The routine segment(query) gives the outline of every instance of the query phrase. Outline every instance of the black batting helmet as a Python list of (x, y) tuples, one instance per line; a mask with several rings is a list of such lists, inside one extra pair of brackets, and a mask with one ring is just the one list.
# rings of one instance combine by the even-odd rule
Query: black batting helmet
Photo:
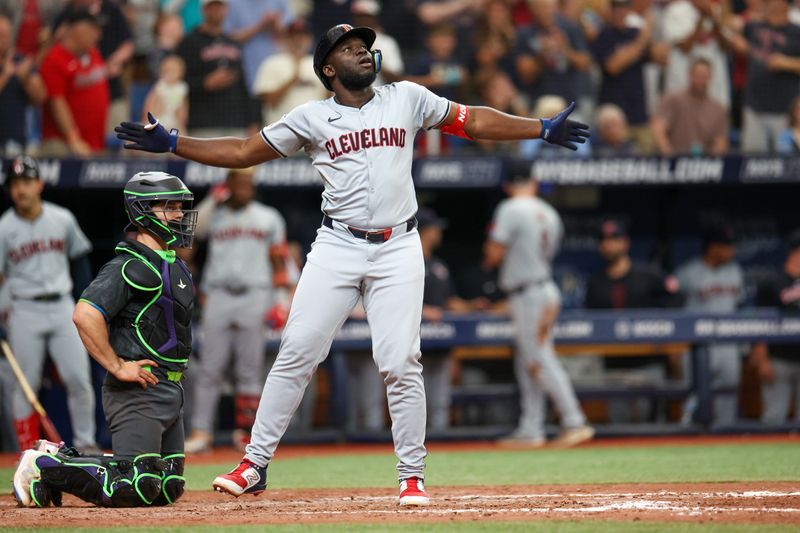
[(39, 180), (40, 176), (37, 162), (32, 157), (26, 156), (20, 156), (11, 161), (6, 176), (5, 185), (10, 185), (13, 180), (20, 179), (34, 179)]
[[(341, 41), (347, 37), (356, 36), (361, 38), (365, 43), (368, 49), (371, 49), (376, 37), (375, 31), (367, 27), (354, 27), (347, 24), (339, 24), (329, 29), (320, 39), (315, 49), (313, 67), (317, 76), (328, 91), (333, 91), (329, 81), (322, 71), (326, 59), (331, 50)], [(380, 69), (380, 59), (373, 54), (373, 61), (376, 72)]]

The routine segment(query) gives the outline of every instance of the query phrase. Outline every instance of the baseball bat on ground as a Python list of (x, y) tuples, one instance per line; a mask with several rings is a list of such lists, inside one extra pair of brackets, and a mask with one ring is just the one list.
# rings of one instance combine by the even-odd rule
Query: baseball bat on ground
[(40, 423), (48, 440), (58, 443), (62, 441), (61, 437), (45, 410), (39, 401), (36, 394), (31, 387), (20, 368), (18, 363), (10, 347), (5, 339), (0, 339), (0, 343), (3, 352), (11, 367), (26, 398), (38, 415)]

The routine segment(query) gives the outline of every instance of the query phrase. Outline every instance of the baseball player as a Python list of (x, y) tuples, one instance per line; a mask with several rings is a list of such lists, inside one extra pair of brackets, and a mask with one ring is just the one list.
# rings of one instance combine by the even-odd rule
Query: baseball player
[(172, 504), (183, 494), (184, 445), (182, 376), (191, 350), (191, 323), (194, 305), (194, 286), (189, 270), (171, 247), (191, 247), (197, 212), (191, 210), (193, 195), (179, 178), (162, 172), (141, 172), (132, 177), (124, 188), (124, 203), (130, 222), (137, 230), (136, 239), (127, 239), (116, 245), (116, 256), (107, 263), (84, 292), (74, 311), (73, 320), (84, 344), (92, 357), (108, 371), (103, 386), (103, 406), (112, 438), (114, 456), (83, 456), (72, 449), (41, 440), (35, 448), (24, 452), (13, 478), (14, 493), (19, 505), (44, 507), (52, 503), (59, 505), (63, 491), (99, 506), (128, 507)]
[[(45, 355), (49, 353), (66, 388), (75, 446), (86, 451), (100, 451), (95, 442), (95, 400), (91, 380), (90, 361), (72, 324), (71, 315), (75, 304), (71, 294), (74, 285), (69, 270), (86, 278), (90, 277), (87, 254), (91, 251), (91, 245), (72, 214), (64, 208), (42, 200), (41, 195), (44, 185), (40, 180), (37, 162), (27, 156), (13, 161), (7, 174), (6, 183), (13, 205), (0, 219), (0, 271), (8, 287), (12, 301), (9, 323), (10, 344), (29, 383), (35, 392), (40, 387)], [(30, 448), (40, 436), (38, 418), (19, 387), (15, 387), (12, 409), (20, 452)]]
[[(727, 313), (736, 311), (740, 304), (744, 295), (744, 276), (741, 268), (734, 259), (735, 251), (735, 235), (732, 226), (718, 221), (711, 224), (704, 231), (702, 256), (692, 259), (676, 271), (680, 289), (685, 298), (684, 306), (690, 310), (717, 313)], [(741, 369), (741, 358), (739, 345), (735, 343), (716, 343), (697, 348), (707, 350), (711, 372), (711, 383), (713, 388), (738, 388)], [(737, 417), (737, 396), (724, 394), (714, 396), (713, 414), (714, 422), (718, 424), (733, 424)], [(696, 399), (691, 398), (685, 403), (683, 416), (684, 422), (688, 423), (696, 406)], [(685, 363), (684, 368), (689, 369), (689, 365)]]
[(194, 408), (192, 412), (192, 434), (186, 443), (186, 453), (197, 453), (210, 450), (213, 441), (212, 430), (220, 392), (221, 378), (229, 366), (230, 354), (234, 351), (235, 395), (235, 441), (245, 440), (253, 424), (263, 383), (265, 318), (272, 307), (274, 317), (288, 312), (288, 278), (286, 268), (287, 249), (284, 219), (277, 210), (253, 200), (255, 192), (252, 169), (230, 171), (225, 182), (224, 194), (209, 194), (198, 206), (198, 230), (195, 238), (208, 240), (208, 253), (201, 286), (205, 297), (202, 319), (202, 349), (195, 381)]
[(423, 485), (425, 448), (425, 396), (420, 363), (420, 330), (424, 267), (414, 215), (417, 207), (411, 172), (414, 135), (421, 129), (439, 128), (446, 133), (466, 138), (506, 140), (536, 137), (573, 149), (589, 135), (587, 126), (567, 119), (573, 105), (552, 118), (539, 120), (511, 116), (487, 107), (471, 107), (451, 102), (410, 81), (371, 87), (380, 65), (380, 51), (371, 49), (375, 36), (373, 29), (342, 24), (330, 28), (317, 43), (313, 69), (325, 87), (334, 92), (334, 97), (301, 105), (248, 139), (224, 138), (202, 139), (179, 136), (175, 130), (169, 132), (152, 116), (146, 125), (123, 123), (115, 129), (128, 148), (157, 152), (170, 152), (204, 164), (233, 168), (250, 166), (305, 150), (323, 181), (322, 224), (299, 281), (276, 361), (268, 376), (245, 457), (234, 470), (213, 480), (215, 489), (236, 495), (262, 492), (266, 485), (266, 469), (317, 365), (327, 356), (332, 340), (359, 298), (363, 300), (372, 335), (374, 359), (385, 382), (399, 472), (401, 505), (423, 505), (430, 502)]
[[(750, 356), (751, 363), (757, 371), (761, 386), (763, 410), (761, 416), (761, 421), (766, 424), (775, 425), (789, 423), (790, 406), (794, 400), (794, 424), (800, 422), (800, 346), (798, 342), (791, 343), (775, 343), (757, 342), (752, 345)], [(776, 308), (786, 315), (796, 317), (800, 312), (800, 228), (789, 235), (787, 255), (781, 270), (776, 272), (759, 284), (756, 297), (756, 306)]]
[(552, 444), (557, 447), (569, 447), (591, 439), (594, 435), (593, 427), (588, 426), (570, 381), (554, 351), (552, 331), (561, 306), (559, 289), (552, 279), (552, 262), (560, 247), (564, 232), (562, 221), (555, 209), (537, 197), (538, 184), (531, 176), (531, 164), (519, 161), (510, 168), (509, 179), (504, 188), (510, 197), (499, 204), (495, 212), (485, 250), (485, 264), (489, 267), (500, 266), (499, 286), (509, 294), (509, 308), (515, 327), (515, 344), (514, 367), (519, 389), (521, 414), (517, 428), (509, 437), (501, 440), (501, 444), (512, 447), (539, 448), (545, 445), (546, 394), (551, 398), (560, 416), (563, 431)]

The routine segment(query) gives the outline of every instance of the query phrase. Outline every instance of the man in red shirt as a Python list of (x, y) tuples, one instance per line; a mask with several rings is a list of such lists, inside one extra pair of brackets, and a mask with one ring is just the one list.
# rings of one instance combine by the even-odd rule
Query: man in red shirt
[(86, 156), (105, 148), (106, 118), (110, 102), (106, 66), (96, 46), (101, 34), (101, 27), (96, 17), (86, 10), (74, 10), (65, 18), (66, 28), (63, 39), (48, 52), (43, 61), (40, 72), (46, 86), (48, 95), (43, 117), (42, 154), (55, 157), (69, 155)]

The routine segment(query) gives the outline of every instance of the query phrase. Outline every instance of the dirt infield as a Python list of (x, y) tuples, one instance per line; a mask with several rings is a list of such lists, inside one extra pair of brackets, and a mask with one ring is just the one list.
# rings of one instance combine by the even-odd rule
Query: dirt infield
[[(120, 526), (209, 524), (213, 525), (410, 522), (571, 520), (670, 521), (800, 525), (800, 482), (730, 482), (714, 483), (492, 486), (452, 487), (431, 486), (432, 505), (424, 508), (397, 508), (395, 491), (390, 488), (364, 489), (273, 489), (258, 497), (247, 496), (238, 499), (212, 492), (189, 492), (174, 506), (167, 508), (133, 509), (103, 509), (90, 506), (70, 496), (65, 496), (63, 508), (19, 509), (10, 495), (0, 500), (0, 524), (21, 527), (103, 527), (111, 524)], [(800, 442), (797, 436), (744, 436), (597, 440), (586, 447), (669, 446), (769, 442)], [(337, 445), (282, 446), (275, 458), (344, 454), (391, 453), (391, 444), (345, 444)], [(498, 450), (493, 443), (434, 443), (428, 447), (432, 453), (447, 451)], [(221, 449), (215, 453), (189, 458), (192, 463), (236, 463), (242, 455), (231, 449)], [(0, 466), (13, 466), (17, 454), (0, 455)]]
[(712, 484), (648, 484), (553, 486), (436, 487), (431, 490), (433, 504), (424, 508), (398, 508), (395, 491), (384, 489), (335, 490), (319, 489), (295, 490), (271, 490), (258, 497), (235, 498), (211, 492), (190, 492), (174, 506), (167, 508), (135, 509), (102, 509), (89, 506), (72, 497), (66, 497), (62, 508), (34, 509), (18, 509), (10, 497), (0, 503), (0, 523), (22, 527), (90, 526), (101, 527), (112, 523), (117, 526), (214, 524), (227, 525), (322, 523), (352, 523), (392, 521), (419, 522), (494, 520), (515, 521), (570, 519), (673, 521), (728, 523), (800, 524), (800, 492), (796, 483), (716, 483)]

